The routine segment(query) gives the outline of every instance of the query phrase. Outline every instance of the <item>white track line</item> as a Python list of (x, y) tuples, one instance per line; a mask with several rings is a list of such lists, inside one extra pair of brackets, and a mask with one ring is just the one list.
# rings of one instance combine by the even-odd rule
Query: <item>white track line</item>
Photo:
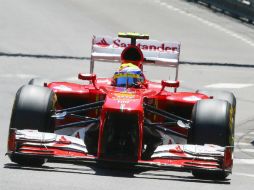
[(167, 3), (160, 0), (155, 0), (155, 3), (157, 3), (162, 6), (165, 7), (170, 10), (174, 11), (192, 18), (206, 25), (218, 30), (227, 34), (230, 36), (242, 41), (243, 42), (253, 47), (254, 47), (254, 42), (240, 35), (225, 28), (224, 27), (210, 21), (208, 21), (200, 17), (193, 14), (180, 9), (168, 4)]
[(241, 152), (254, 153), (254, 148), (248, 148), (250, 149), (246, 148), (242, 148), (240, 149), (235, 149), (234, 152)]
[(234, 134), (236, 135), (235, 136), (241, 137), (242, 136), (246, 134), (242, 132), (238, 132)]
[(25, 79), (29, 78), (29, 79), (37, 77), (36, 75), (29, 74), (25, 74), (19, 73), (21, 74), (0, 74), (0, 78), (18, 78)]
[(254, 159), (234, 159), (233, 162), (234, 164), (241, 165), (241, 164), (246, 165), (254, 165)]
[(237, 89), (249, 87), (253, 86), (254, 84), (242, 83), (216, 83), (214, 84), (207, 85), (204, 87), (209, 88), (224, 88), (233, 89)]
[(254, 174), (240, 173), (236, 172), (235, 174), (233, 171), (233, 175), (243, 176), (250, 177), (254, 177)]
[(245, 142), (238, 142), (237, 145), (244, 146), (254, 146), (249, 142), (250, 143)]

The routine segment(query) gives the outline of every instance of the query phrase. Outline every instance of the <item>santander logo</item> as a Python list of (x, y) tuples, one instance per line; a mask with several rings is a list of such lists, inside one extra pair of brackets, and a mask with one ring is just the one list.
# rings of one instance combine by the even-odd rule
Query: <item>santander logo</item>
[[(150, 43), (150, 45), (148, 40), (147, 43), (139, 43), (135, 45), (141, 49), (141, 50), (154, 51), (163, 51), (161, 52), (168, 51), (177, 51), (178, 47), (177, 46), (169, 45), (165, 43), (155, 42), (157, 43)], [(130, 45), (118, 38), (113, 40), (113, 42), (112, 44), (108, 43), (106, 39), (104, 38), (103, 38), (98, 42), (95, 44), (102, 47), (112, 46), (114, 48), (125, 48)]]
[(96, 43), (96, 45), (103, 46), (109, 46), (110, 44), (109, 45), (105, 39), (104, 37), (100, 42)]

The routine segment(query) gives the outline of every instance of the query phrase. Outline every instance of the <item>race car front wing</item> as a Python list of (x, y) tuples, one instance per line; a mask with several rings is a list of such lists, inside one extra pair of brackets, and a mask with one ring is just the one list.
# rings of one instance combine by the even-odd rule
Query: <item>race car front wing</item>
[(7, 155), (20, 155), (37, 158), (44, 158), (56, 162), (63, 162), (79, 164), (84, 164), (87, 162), (93, 162), (95, 163), (99, 161), (123, 163), (131, 163), (141, 167), (150, 167), (156, 169), (161, 169), (179, 171), (205, 170), (214, 171), (222, 171), (227, 173), (231, 173), (233, 164), (233, 160), (232, 156), (231, 147), (223, 147), (215, 145), (191, 145), (187, 144), (183, 145), (177, 144), (164, 145), (158, 146), (149, 160), (125, 161), (127, 160), (105, 160), (93, 155), (90, 155), (83, 140), (71, 136), (59, 135), (52, 133), (39, 132), (35, 130), (22, 130), (10, 129), (8, 144), (8, 150)]

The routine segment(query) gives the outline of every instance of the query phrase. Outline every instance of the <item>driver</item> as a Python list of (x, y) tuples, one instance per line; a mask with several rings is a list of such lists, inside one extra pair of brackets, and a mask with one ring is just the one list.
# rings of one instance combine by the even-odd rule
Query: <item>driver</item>
[(144, 82), (144, 76), (140, 68), (137, 66), (131, 63), (123, 63), (118, 70), (118, 71), (115, 72), (113, 78), (113, 85), (119, 87), (130, 87), (141, 88)]

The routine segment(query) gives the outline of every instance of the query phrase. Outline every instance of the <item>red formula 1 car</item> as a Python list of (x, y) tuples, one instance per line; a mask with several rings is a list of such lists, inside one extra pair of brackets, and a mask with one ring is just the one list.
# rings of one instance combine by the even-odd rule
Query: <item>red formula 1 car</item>
[[(130, 164), (139, 167), (183, 171), (191, 171), (194, 176), (224, 179), (231, 173), (233, 164), (234, 124), (236, 100), (231, 92), (217, 91), (176, 92), (179, 86), (178, 71), (180, 47), (180, 43), (160, 42), (153, 40), (149, 40), (149, 36), (135, 33), (119, 33), (118, 38), (93, 36), (90, 69), (90, 74), (79, 74), (78, 79), (89, 81), (85, 84), (78, 84), (66, 82), (51, 82), (47, 83), (38, 79), (32, 79), (29, 84), (21, 87), (16, 95), (11, 118), (7, 153), (12, 161), (21, 165), (40, 166), (46, 161), (78, 163), (94, 162)], [(143, 75), (143, 66), (147, 64), (158, 66), (170, 67), (175, 69), (175, 81), (163, 80), (159, 82), (152, 82)], [(119, 67), (112, 78), (96, 78), (94, 71), (94, 61), (120, 62)]]

